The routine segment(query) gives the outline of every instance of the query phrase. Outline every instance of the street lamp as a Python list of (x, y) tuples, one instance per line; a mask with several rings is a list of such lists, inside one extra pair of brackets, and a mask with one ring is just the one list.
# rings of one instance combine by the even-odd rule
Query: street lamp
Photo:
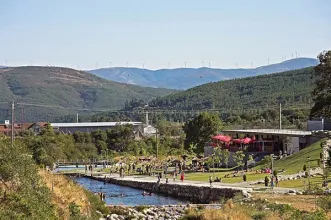
[(271, 183), (271, 188), (273, 191), (274, 183), (274, 171), (273, 164), (274, 154), (269, 155), (271, 156), (271, 179), (272, 185)]

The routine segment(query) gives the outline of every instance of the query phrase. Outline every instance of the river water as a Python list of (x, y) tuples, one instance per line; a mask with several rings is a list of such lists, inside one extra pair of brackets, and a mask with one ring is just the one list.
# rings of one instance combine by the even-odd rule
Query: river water
[(75, 182), (89, 190), (94, 193), (99, 192), (105, 193), (106, 197), (105, 202), (109, 205), (127, 205), (131, 206), (144, 205), (170, 205), (185, 204), (186, 202), (185, 200), (181, 200), (157, 194), (152, 194), (150, 197), (149, 195), (145, 196), (142, 195), (143, 191), (138, 189), (107, 183), (106, 184), (102, 181), (94, 180), (82, 177), (77, 177), (79, 178), (74, 178)]

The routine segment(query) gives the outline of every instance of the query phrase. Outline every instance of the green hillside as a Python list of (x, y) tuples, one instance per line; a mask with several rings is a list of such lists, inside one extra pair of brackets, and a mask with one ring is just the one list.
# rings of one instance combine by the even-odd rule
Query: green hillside
[[(55, 67), (41, 67), (33, 66), (29, 67), (20, 67), (0, 69), (0, 86), (1, 90), (0, 97), (0, 120), (8, 119), (9, 113), (7, 102), (14, 100), (18, 103), (27, 103), (24, 105), (17, 105), (17, 121), (24, 117), (24, 121), (40, 121), (47, 120), (49, 121), (58, 116), (80, 112), (87, 112), (103, 110), (120, 109), (124, 107), (125, 101), (135, 99), (142, 100), (146, 103), (154, 98), (167, 95), (172, 93), (176, 90), (150, 88), (131, 85), (105, 80), (85, 72), (67, 68)], [(32, 104), (54, 106), (46, 108), (46, 107), (26, 105), (27, 104)]]
[(167, 108), (184, 110), (199, 109), (224, 109), (228, 111), (238, 109), (242, 110), (263, 108), (277, 105), (281, 101), (286, 106), (305, 106), (307, 107), (311, 105), (311, 93), (314, 85), (313, 68), (307, 68), (303, 69), (278, 73), (223, 81), (201, 85), (188, 90), (170, 95), (162, 98), (158, 98), (150, 102), (150, 107), (161, 108)]

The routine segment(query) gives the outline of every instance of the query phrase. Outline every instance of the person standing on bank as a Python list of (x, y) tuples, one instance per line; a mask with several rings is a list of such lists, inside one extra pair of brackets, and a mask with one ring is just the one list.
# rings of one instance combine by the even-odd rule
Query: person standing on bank
[(212, 187), (212, 183), (213, 181), (211, 176), (209, 176), (210, 187)]
[(184, 180), (184, 172), (182, 170), (180, 178), (181, 182), (185, 181)]

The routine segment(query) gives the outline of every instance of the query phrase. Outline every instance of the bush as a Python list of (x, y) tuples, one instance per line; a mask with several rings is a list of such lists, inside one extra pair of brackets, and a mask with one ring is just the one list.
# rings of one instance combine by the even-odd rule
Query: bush
[(139, 205), (140, 206), (136, 206), (135, 209), (139, 212), (141, 212), (146, 209), (150, 207), (149, 206)]
[(307, 169), (306, 165), (304, 163), (303, 167), (303, 171), (306, 171)]
[(267, 219), (267, 213), (263, 212), (255, 212), (251, 214), (252, 219), (257, 220), (262, 220)]
[(243, 177), (243, 181), (246, 182), (247, 178), (246, 174), (244, 174)]
[(73, 202), (72, 201), (69, 205), (69, 210), (71, 218), (72, 217), (80, 216), (80, 209), (78, 205)]
[(305, 177), (308, 178), (309, 174), (307, 170), (305, 173)]
[(264, 182), (265, 180), (265, 186), (268, 186), (269, 184), (269, 179), (266, 175)]
[(276, 176), (277, 176), (278, 172), (277, 170), (273, 170), (273, 175)]
[(331, 196), (324, 196), (320, 197), (317, 201), (317, 202), (319, 206), (320, 207), (325, 211), (327, 211), (325, 212), (331, 211)]
[(197, 211), (192, 209), (188, 209), (187, 211), (186, 209), (186, 214), (180, 219), (183, 220), (203, 220), (204, 218), (203, 219), (203, 214), (201, 212), (197, 212)]

